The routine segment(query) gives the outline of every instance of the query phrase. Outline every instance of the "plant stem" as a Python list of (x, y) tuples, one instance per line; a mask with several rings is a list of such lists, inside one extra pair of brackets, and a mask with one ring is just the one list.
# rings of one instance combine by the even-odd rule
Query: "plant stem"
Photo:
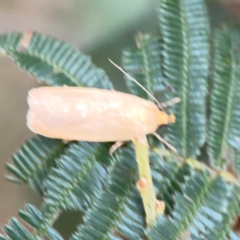
[[(158, 203), (156, 208), (156, 198), (153, 186), (149, 162), (148, 151), (148, 145), (147, 141), (146, 136), (138, 136), (140, 137), (136, 137), (133, 141), (135, 148), (136, 158), (138, 166), (139, 174), (139, 180), (137, 184), (137, 187), (139, 191), (142, 198), (143, 203), (146, 216), (146, 222), (147, 226), (149, 226), (155, 221), (158, 214), (159, 213), (163, 213), (164, 205), (159, 204)], [(161, 211), (159, 211), (159, 208), (161, 208)]]

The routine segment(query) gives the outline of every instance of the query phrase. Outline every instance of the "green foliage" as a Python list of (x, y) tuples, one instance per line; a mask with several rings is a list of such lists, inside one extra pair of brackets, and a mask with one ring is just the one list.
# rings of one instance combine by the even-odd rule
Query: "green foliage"
[[(57, 167), (53, 169), (45, 185), (46, 192), (43, 206), (39, 210), (28, 204), (25, 211), (18, 211), (21, 219), (37, 230), (31, 235), (16, 218), (11, 219), (9, 224), (4, 229), (11, 239), (16, 235), (16, 239), (25, 239), (21, 236), (29, 235), (27, 239), (42, 239), (45, 235), (53, 239), (63, 239), (50, 225), (62, 211), (74, 208), (80, 210), (84, 215), (83, 219), (84, 223), (79, 226), (77, 231), (73, 235), (71, 239), (122, 239), (121, 235), (131, 239), (145, 239), (145, 234), (151, 239), (171, 239), (177, 239), (187, 232), (196, 237), (205, 236), (207, 240), (209, 236), (216, 236), (216, 239), (225, 239), (230, 234), (234, 235), (230, 228), (238, 210), (240, 201), (239, 195), (240, 191), (239, 187), (225, 177), (215, 175), (203, 165), (199, 167), (197, 163), (177, 164), (176, 159), (167, 157), (151, 152), (152, 168), (157, 195), (167, 203), (167, 211), (171, 217), (166, 216), (160, 216), (157, 222), (151, 227), (145, 230), (145, 224), (142, 203), (138, 192), (135, 186), (137, 179), (137, 169), (133, 150), (129, 147), (118, 151), (112, 159), (103, 159), (101, 154), (106, 150), (104, 144), (72, 143), (57, 161)], [(0, 239), (7, 239), (5, 236)]]
[(111, 89), (112, 86), (107, 76), (103, 70), (96, 67), (91, 61), (89, 57), (82, 54), (78, 50), (66, 43), (57, 40), (51, 37), (42, 35), (35, 32), (31, 33), (29, 32), (24, 35), (19, 33), (9, 33), (0, 36), (0, 49), (8, 55), (12, 57), (17, 65), (21, 68), (37, 78), (39, 82), (45, 82), (50, 85), (61, 85), (78, 86), (93, 87)]
[(57, 231), (51, 226), (51, 222), (48, 217), (45, 213), (44, 210), (40, 211), (35, 207), (32, 205), (28, 204), (27, 206), (26, 204), (26, 210), (19, 210), (18, 214), (20, 218), (36, 230), (35, 231), (34, 233), (30, 233), (27, 229), (18, 219), (14, 218), (10, 220), (8, 225), (5, 225), (3, 229), (5, 232), (10, 238), (7, 237), (0, 234), (0, 239), (3, 240), (15, 239), (24, 240), (42, 240), (44, 239), (44, 235), (48, 237), (52, 240), (63, 240), (63, 239)]
[(162, 52), (161, 50), (162, 60), (163, 74), (171, 88), (168, 95), (170, 99), (177, 96), (181, 98), (181, 103), (174, 106), (172, 110), (176, 117), (176, 123), (168, 128), (168, 136), (170, 141), (177, 149), (179, 154), (185, 157), (196, 157), (200, 152), (200, 148), (204, 145), (206, 134), (206, 102), (207, 86), (206, 81), (208, 76), (209, 60), (209, 24), (206, 12), (206, 7), (203, 0), (157, 0), (157, 8), (162, 39)]
[(229, 160), (227, 155), (229, 144), (229, 142), (238, 149), (238, 145), (240, 134), (240, 105), (239, 107), (240, 97), (239, 93), (240, 91), (240, 33), (237, 31), (231, 31), (227, 29), (222, 30), (216, 30), (214, 38), (214, 49), (213, 78), (214, 82), (211, 97), (211, 116), (209, 128), (209, 132), (208, 151), (212, 165), (219, 167), (225, 167)]
[(55, 161), (58, 155), (63, 151), (65, 146), (62, 141), (58, 140), (49, 139), (41, 136), (37, 136), (26, 142), (24, 146), (20, 149), (17, 154), (13, 155), (12, 158), (14, 165), (9, 163), (7, 164), (7, 168), (11, 173), (15, 175), (15, 177), (9, 176), (7, 178), (12, 181), (19, 183), (26, 183), (34, 190), (38, 191), (42, 196), (43, 192), (43, 183), (53, 167), (55, 166)]
[(240, 188), (237, 186), (228, 182), (228, 179), (220, 176), (213, 176), (207, 168), (196, 168), (195, 164), (184, 164), (176, 171), (172, 171), (165, 177), (164, 182), (158, 182), (155, 177), (155, 185), (160, 187), (160, 191), (159, 191), (161, 198), (168, 202), (167, 209), (171, 217), (161, 216), (159, 218), (152, 228), (147, 229), (147, 235), (151, 239), (177, 239), (186, 234), (191, 235), (191, 239), (200, 239), (201, 237), (207, 239), (232, 239), (227, 237), (232, 234), (231, 228), (234, 218), (233, 218), (239, 208), (240, 198), (239, 199)]
[[(103, 183), (106, 178), (106, 171), (103, 166), (98, 163), (99, 160), (102, 163), (108, 163), (115, 159), (110, 159), (106, 146), (98, 144), (90, 144), (83, 142), (74, 143), (69, 146), (57, 161), (57, 167), (52, 170), (45, 182), (44, 187), (47, 191), (45, 195), (45, 202), (53, 208), (57, 208), (63, 210), (78, 209), (82, 211), (90, 206), (92, 199), (98, 195)], [(104, 158), (100, 158), (99, 154), (104, 154)]]
[[(159, 240), (192, 239), (196, 240), (209, 239), (239, 240), (240, 238), (232, 229), (235, 218), (239, 215), (240, 197), (240, 184), (233, 176), (221, 171), (217, 172), (190, 158), (205, 154), (204, 144), (208, 144), (205, 162), (209, 162), (212, 168), (232, 167), (236, 174), (240, 174), (240, 145), (239, 74), (239, 32), (227, 29), (217, 30), (214, 35), (212, 71), (209, 75), (210, 52), (209, 35), (209, 25), (204, 0), (158, 0), (156, 6), (160, 25), (161, 36), (139, 35), (137, 39), (137, 47), (126, 48), (123, 52), (122, 66), (156, 97), (162, 92), (161, 101), (179, 96), (183, 102), (171, 108), (177, 119), (177, 123), (168, 127), (167, 136), (173, 146), (177, 148), (179, 155), (172, 155), (152, 141), (149, 150), (152, 176), (157, 197), (165, 202), (166, 208), (165, 214), (160, 216), (152, 226), (146, 227), (142, 201), (136, 187), (138, 175), (134, 152), (130, 144), (117, 150), (112, 157), (108, 154), (110, 144), (78, 142), (67, 142), (37, 136), (28, 141), (12, 158), (13, 163), (6, 166), (13, 175), (7, 178), (18, 183), (26, 184), (43, 196), (43, 202), (39, 209), (27, 203), (26, 209), (18, 212), (19, 218), (32, 227), (34, 231), (29, 231), (21, 221), (13, 217), (4, 228), (5, 236), (0, 235), (1, 240), (16, 239), (64, 239), (52, 226), (60, 214), (69, 210), (76, 210), (82, 213), (83, 222), (71, 236), (71, 240), (84, 239), (88, 240), (109, 239), (146, 239)], [(39, 82), (45, 82), (50, 85), (63, 85), (96, 87), (112, 89), (112, 85), (103, 70), (98, 69), (88, 58), (69, 45), (47, 36), (35, 33), (25, 35), (18, 33), (0, 34), (0, 51), (13, 58), (19, 67), (37, 78)], [(147, 94), (131, 82), (127, 81), (130, 91), (135, 94), (148, 99)], [(207, 127), (208, 118), (207, 110), (207, 90), (210, 94), (210, 118), (208, 132)], [(212, 76), (212, 89), (208, 90), (207, 79)]]
[[(156, 37), (149, 35), (145, 35), (139, 34), (137, 37), (137, 47), (130, 47), (123, 50), (122, 57), (122, 64), (125, 70), (132, 76), (152, 94), (159, 92), (161, 92), (166, 88), (163, 84), (163, 80), (161, 68), (161, 56), (160, 58), (161, 50), (160, 39)], [(147, 93), (140, 88), (135, 86), (137, 85), (134, 82), (129, 80), (126, 77), (126, 82), (131, 92), (135, 95), (141, 96), (141, 97), (152, 100)]]
[[(113, 165), (110, 169), (102, 191), (97, 194), (96, 199), (92, 201), (83, 218), (84, 224), (79, 226), (78, 231), (73, 235), (72, 240), (83, 239), (89, 240), (94, 239), (115, 239), (119, 232), (122, 234), (131, 238), (136, 238), (143, 235), (144, 218), (139, 214), (143, 212), (141, 205), (132, 200), (140, 200), (139, 197), (134, 199), (134, 195), (136, 194), (135, 184), (137, 180), (137, 166), (134, 160), (134, 153), (130, 148), (120, 154), (117, 164)], [(127, 220), (131, 216), (131, 221)], [(112, 228), (116, 231), (111, 232)], [(93, 233), (92, 229), (96, 229)], [(129, 217), (129, 210), (131, 214)], [(135, 222), (138, 224), (133, 224)]]

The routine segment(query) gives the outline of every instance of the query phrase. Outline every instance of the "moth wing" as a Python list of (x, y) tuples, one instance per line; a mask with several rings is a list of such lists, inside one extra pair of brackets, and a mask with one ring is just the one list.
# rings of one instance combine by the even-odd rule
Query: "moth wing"
[(70, 140), (95, 141), (103, 142), (106, 141), (121, 141), (130, 140), (135, 136), (141, 134), (146, 134), (154, 132), (157, 128), (158, 108), (151, 102), (129, 94), (113, 91), (97, 89), (65, 87), (52, 88), (50, 87), (42, 87), (30, 91), (28, 101), (30, 108), (27, 119), (27, 124), (32, 131), (48, 137)]

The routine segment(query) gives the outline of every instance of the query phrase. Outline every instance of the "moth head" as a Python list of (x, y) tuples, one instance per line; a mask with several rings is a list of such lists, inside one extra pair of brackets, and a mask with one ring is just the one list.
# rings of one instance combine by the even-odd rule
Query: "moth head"
[(159, 113), (159, 126), (165, 124), (174, 123), (175, 121), (175, 117), (172, 113), (169, 115), (165, 112), (160, 110)]

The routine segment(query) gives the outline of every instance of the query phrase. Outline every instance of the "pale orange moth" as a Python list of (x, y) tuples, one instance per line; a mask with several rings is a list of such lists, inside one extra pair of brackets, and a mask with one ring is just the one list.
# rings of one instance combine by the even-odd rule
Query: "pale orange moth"
[(34, 132), (47, 137), (69, 140), (77, 140), (94, 142), (127, 141), (131, 140), (136, 136), (154, 133), (160, 125), (174, 122), (175, 118), (173, 114), (168, 115), (163, 111), (159, 110), (157, 106), (152, 102), (130, 94), (110, 90), (78, 87), (70, 87), (65, 86), (61, 87), (42, 87), (33, 89), (29, 91), (28, 102), (30, 108), (27, 117), (27, 126)]

